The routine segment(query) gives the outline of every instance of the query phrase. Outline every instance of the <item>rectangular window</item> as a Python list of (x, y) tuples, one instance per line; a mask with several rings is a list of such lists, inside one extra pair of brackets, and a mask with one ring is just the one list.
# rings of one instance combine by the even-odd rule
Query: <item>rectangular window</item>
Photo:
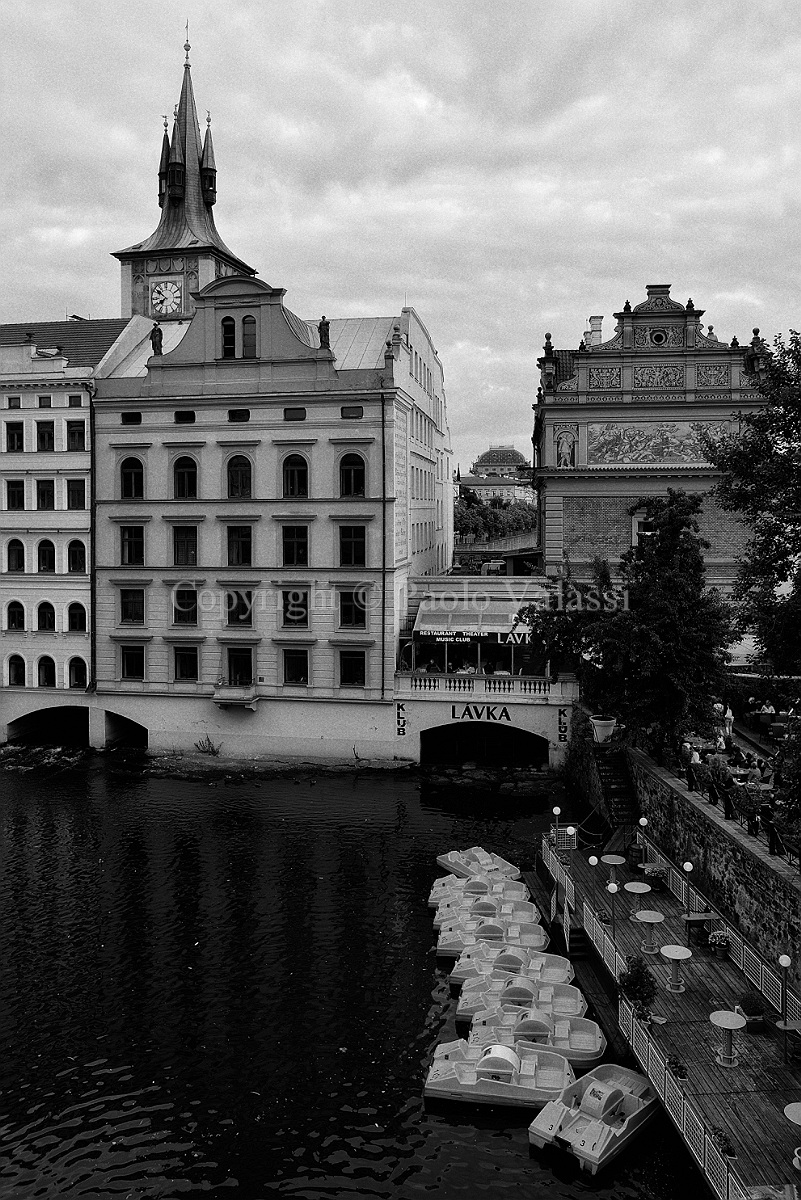
[(138, 525), (136, 526), (121, 526), (120, 530), (121, 542), (121, 565), (144, 566), (144, 526)]
[(340, 687), (364, 687), (366, 683), (366, 655), (365, 651), (341, 650), (339, 654), (340, 678)]
[(6, 425), (6, 452), (21, 452), (24, 448), (24, 428), (22, 422), (8, 422)]
[(136, 412), (130, 411), (121, 413), (121, 425), (141, 425), (142, 421), (142, 416), (141, 412)]
[(177, 625), (187, 625), (196, 626), (198, 622), (198, 604), (197, 593), (195, 589), (177, 589), (173, 594), (173, 623)]
[(228, 664), (228, 683), (232, 686), (250, 686), (253, 682), (252, 652), (250, 648), (240, 647), (229, 647), (227, 652)]
[(85, 482), (83, 479), (75, 480), (71, 479), (67, 481), (67, 508), (71, 510), (80, 510), (85, 509), (86, 505), (85, 494)]
[(174, 647), (174, 674), (176, 682), (185, 681), (197, 681), (199, 677), (199, 662), (198, 647)]
[(364, 526), (340, 526), (340, 566), (366, 566), (366, 530)]
[(341, 419), (354, 420), (362, 419), (364, 414), (363, 406), (359, 405), (341, 406)]
[(54, 451), (54, 421), (40, 421), (36, 423), (37, 435), (37, 451)]
[(8, 409), (21, 409), (21, 400), (19, 396), (8, 396)]
[(228, 566), (252, 566), (252, 530), (250, 526), (227, 526), (228, 550)]
[(196, 415), (194, 411), (188, 410), (179, 410), (174, 412), (174, 422), (177, 423), (190, 424), (195, 423)]
[(196, 526), (175, 526), (173, 530), (174, 556), (174, 566), (197, 566), (198, 531)]
[(85, 440), (85, 423), (82, 421), (67, 421), (67, 449), (70, 451), (84, 451), (86, 447)]
[(54, 493), (54, 480), (38, 480), (36, 484), (37, 496), (37, 509), (42, 510), (54, 510), (55, 506)]
[(38, 397), (38, 407), (43, 409), (45, 408), (50, 409), (52, 404), (52, 399), (50, 395), (42, 395)]
[(8, 480), (6, 485), (7, 497), (7, 510), (24, 510), (24, 480)]
[(144, 680), (145, 660), (145, 646), (129, 645), (122, 645), (121, 650), (121, 676), (123, 680)]
[(306, 421), (306, 411), (305, 407), (289, 407), (284, 409), (283, 414), (284, 421)]
[(68, 408), (82, 408), (82, 395), (69, 395), (68, 400)]
[(234, 591), (226, 593), (226, 603), (227, 623), (228, 627), (240, 627), (247, 628), (252, 627), (253, 595), (250, 591)]
[(250, 421), (250, 409), (233, 409), (228, 411), (228, 421), (231, 423), (245, 423)]
[(340, 627), (345, 628), (353, 628), (362, 629), (366, 628), (366, 607), (363, 591), (340, 592)]
[(128, 625), (143, 625), (145, 621), (145, 608), (144, 589), (120, 589), (120, 623)]
[(283, 650), (284, 683), (288, 685), (299, 686), (307, 685), (309, 680), (309, 670), (308, 651), (304, 648), (288, 648)]
[(284, 526), (282, 531), (283, 537), (283, 566), (308, 566), (308, 526)]
[(299, 589), (282, 591), (282, 604), (283, 626), (287, 628), (309, 628), (309, 591)]

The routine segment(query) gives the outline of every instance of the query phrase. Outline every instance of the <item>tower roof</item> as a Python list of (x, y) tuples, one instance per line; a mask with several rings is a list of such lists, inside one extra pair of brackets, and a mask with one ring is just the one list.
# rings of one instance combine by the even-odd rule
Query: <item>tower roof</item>
[[(201, 184), (201, 159), (205, 169), (215, 169), (210, 134), (208, 130), (204, 157), (192, 83), (187, 41), (182, 85), (169, 152), (169, 163), (184, 163), (184, 192), (179, 198), (165, 198), (158, 227), (155, 232), (141, 242), (114, 253), (120, 259), (142, 255), (180, 251), (197, 253), (206, 250), (214, 250), (230, 264), (238, 274), (256, 275), (255, 270), (234, 255), (225, 244), (216, 229), (211, 205), (205, 201)], [(160, 169), (164, 171), (164, 138)]]

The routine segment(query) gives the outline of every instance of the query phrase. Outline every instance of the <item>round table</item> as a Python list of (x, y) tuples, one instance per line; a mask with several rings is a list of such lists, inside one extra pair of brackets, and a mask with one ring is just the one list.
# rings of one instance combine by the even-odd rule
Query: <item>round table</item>
[(641, 902), (641, 897), (651, 891), (651, 886), (642, 882), (635, 881), (624, 884), (624, 890), (635, 896), (635, 907), (632, 911), (629, 918), (631, 920), (636, 919), (637, 914), (640, 910)]
[(602, 855), (601, 861), (610, 867), (610, 877), (609, 882), (616, 883), (616, 868), (625, 864), (626, 860), (624, 856), (613, 854)]
[(692, 951), (686, 947), (678, 945), (666, 945), (661, 947), (661, 955), (671, 963), (671, 974), (667, 984), (667, 990), (674, 993), (681, 993), (685, 991), (684, 981), (679, 975), (679, 964), (692, 957)]
[[(786, 1118), (796, 1125), (801, 1126), (801, 1102), (793, 1102), (785, 1106), (784, 1111)], [(796, 1147), (793, 1161), (793, 1165), (797, 1170), (801, 1170), (801, 1147)]]
[(733, 1052), (733, 1032), (743, 1028), (746, 1024), (746, 1018), (737, 1013), (726, 1010), (717, 1010), (710, 1014), (710, 1022), (718, 1028), (722, 1029), (724, 1034), (724, 1041), (723, 1048), (716, 1052), (715, 1059), (718, 1064), (725, 1067), (737, 1067), (739, 1061)]
[(656, 955), (659, 951), (655, 941), (655, 927), (666, 919), (663, 914), (654, 910), (640, 910), (636, 915), (636, 919), (644, 925), (648, 927), (648, 937), (641, 942), (641, 950), (643, 954)]

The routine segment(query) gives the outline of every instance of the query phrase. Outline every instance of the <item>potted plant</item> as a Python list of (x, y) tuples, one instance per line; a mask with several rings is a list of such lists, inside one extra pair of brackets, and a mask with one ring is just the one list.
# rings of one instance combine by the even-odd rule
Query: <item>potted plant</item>
[(651, 1009), (657, 994), (657, 985), (643, 958), (638, 955), (628, 955), (626, 959), (626, 967), (621, 973), (617, 982), (618, 993), (626, 998), (632, 1005), (635, 1017), (645, 1022), (650, 1021)]
[(646, 865), (644, 871), (645, 881), (650, 884), (653, 892), (661, 892), (665, 890), (667, 875), (666, 869), (658, 865)]
[(730, 1159), (736, 1157), (736, 1152), (724, 1128), (720, 1126), (712, 1126), (709, 1132), (711, 1138), (723, 1156)]
[(677, 1056), (673, 1054), (668, 1054), (666, 1060), (666, 1066), (672, 1073), (676, 1079), (681, 1080), (686, 1079), (688, 1075), (688, 1071), (685, 1063)]
[(724, 930), (715, 930), (709, 936), (708, 943), (717, 957), (723, 959), (727, 957), (730, 943), (728, 933)]
[(754, 990), (749, 990), (743, 994), (739, 1002), (735, 1007), (735, 1012), (746, 1018), (746, 1030), (751, 1031), (761, 1030), (764, 1026), (765, 1006), (765, 1001), (762, 995)]
[(594, 737), (595, 741), (602, 744), (608, 742), (611, 738), (617, 723), (617, 719), (613, 716), (601, 713), (589, 716), (590, 722), (593, 729)]

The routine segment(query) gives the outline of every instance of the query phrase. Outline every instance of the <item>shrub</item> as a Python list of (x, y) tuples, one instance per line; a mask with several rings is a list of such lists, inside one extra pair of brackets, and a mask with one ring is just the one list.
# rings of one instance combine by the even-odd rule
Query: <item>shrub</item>
[(765, 1009), (765, 1001), (763, 996), (759, 993), (753, 990), (748, 990), (741, 998), (739, 1004), (743, 1014), (747, 1017), (759, 1017), (764, 1015)]
[(215, 745), (207, 734), (206, 736), (195, 743), (196, 749), (202, 753), (217, 757), (220, 753), (222, 743)]
[(628, 955), (626, 959), (626, 967), (619, 977), (617, 985), (619, 995), (623, 996), (631, 1002), (636, 1016), (641, 1019), (646, 1019), (650, 1016), (651, 1008), (656, 997), (657, 985), (643, 958), (638, 955)]

